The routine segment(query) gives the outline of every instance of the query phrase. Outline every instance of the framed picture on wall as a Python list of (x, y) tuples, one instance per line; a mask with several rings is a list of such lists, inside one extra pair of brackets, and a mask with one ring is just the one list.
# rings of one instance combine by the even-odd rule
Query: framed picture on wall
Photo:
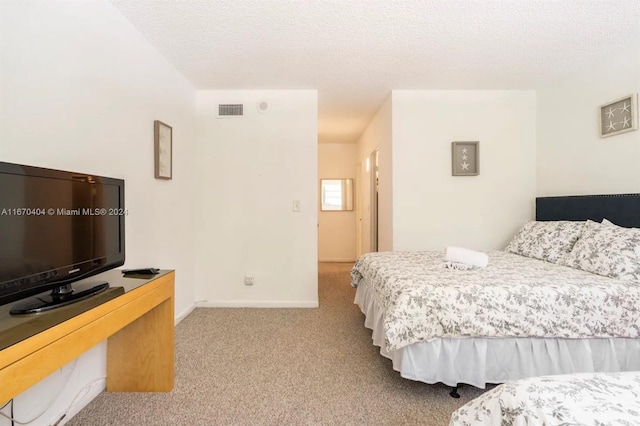
[(155, 178), (168, 180), (172, 179), (172, 127), (160, 121), (156, 120), (154, 123), (154, 136)]
[(479, 141), (462, 141), (460, 142), (452, 142), (452, 176), (475, 176), (479, 175)]
[(638, 129), (637, 94), (632, 94), (600, 106), (599, 111), (599, 123), (600, 137), (603, 138), (616, 135)]

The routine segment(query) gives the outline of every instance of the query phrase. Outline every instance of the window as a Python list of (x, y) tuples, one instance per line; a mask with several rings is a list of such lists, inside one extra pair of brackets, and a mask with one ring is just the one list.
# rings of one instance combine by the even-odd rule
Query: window
[(353, 179), (321, 179), (321, 211), (349, 211), (353, 210)]

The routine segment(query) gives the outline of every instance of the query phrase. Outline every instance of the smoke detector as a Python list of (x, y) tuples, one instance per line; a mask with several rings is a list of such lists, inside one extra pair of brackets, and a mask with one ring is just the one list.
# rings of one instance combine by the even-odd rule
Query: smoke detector
[(258, 112), (264, 114), (268, 113), (270, 109), (270, 105), (269, 101), (265, 99), (260, 99), (256, 104), (256, 108)]

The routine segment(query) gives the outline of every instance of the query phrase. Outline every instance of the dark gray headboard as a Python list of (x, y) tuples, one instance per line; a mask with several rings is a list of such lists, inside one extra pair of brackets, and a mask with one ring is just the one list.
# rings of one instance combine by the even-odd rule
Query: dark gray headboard
[(640, 194), (614, 194), (608, 195), (563, 196), (551, 197), (536, 197), (536, 220), (543, 221), (560, 220), (583, 221), (589, 219), (600, 222), (604, 217), (617, 225), (625, 227), (640, 227)]

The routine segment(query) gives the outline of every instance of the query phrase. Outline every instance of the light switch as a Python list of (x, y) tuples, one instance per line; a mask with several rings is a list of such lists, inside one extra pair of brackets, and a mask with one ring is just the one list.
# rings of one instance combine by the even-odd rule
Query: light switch
[(292, 206), (292, 210), (295, 212), (300, 212), (300, 201), (298, 200), (293, 200)]

